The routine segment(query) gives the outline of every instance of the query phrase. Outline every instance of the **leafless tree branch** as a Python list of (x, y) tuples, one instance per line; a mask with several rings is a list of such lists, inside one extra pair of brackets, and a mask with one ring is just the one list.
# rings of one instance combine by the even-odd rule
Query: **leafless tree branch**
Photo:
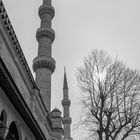
[(140, 125), (140, 104), (139, 100), (140, 88), (140, 76), (138, 72), (127, 67), (121, 62), (117, 60), (113, 60), (106, 52), (102, 51), (94, 50), (89, 56), (85, 58), (83, 66), (78, 68), (78, 72), (77, 77), (78, 84), (81, 90), (85, 95), (82, 103), (84, 107), (85, 114), (81, 121), (80, 125), (85, 125), (88, 129), (92, 136), (96, 136), (99, 140), (123, 140), (128, 137), (132, 135), (139, 135)]

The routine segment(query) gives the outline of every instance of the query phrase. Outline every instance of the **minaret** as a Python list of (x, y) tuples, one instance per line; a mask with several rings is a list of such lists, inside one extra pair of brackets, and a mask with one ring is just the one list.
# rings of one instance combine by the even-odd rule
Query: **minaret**
[(40, 6), (39, 11), (39, 16), (41, 20), (41, 24), (39, 29), (37, 30), (36, 35), (37, 40), (39, 45), (38, 46), (38, 55), (33, 61), (33, 69), (36, 74), (36, 82), (40, 91), (40, 93), (44, 102), (45, 105), (49, 112), (50, 112), (51, 108), (51, 74), (54, 72), (55, 68), (55, 60), (51, 57), (52, 55), (52, 44), (55, 38), (55, 34), (52, 28), (51, 27), (51, 22), (54, 16), (54, 9), (51, 5), (51, 0), (43, 0), (43, 4)]
[(63, 117), (62, 121), (64, 128), (64, 140), (72, 140), (71, 135), (71, 128), (70, 127), (71, 123), (71, 119), (69, 111), (69, 108), (71, 103), (69, 99), (68, 91), (68, 87), (66, 74), (66, 70), (64, 70), (64, 76), (63, 91), (63, 101), (62, 99), (63, 113), (64, 114)]

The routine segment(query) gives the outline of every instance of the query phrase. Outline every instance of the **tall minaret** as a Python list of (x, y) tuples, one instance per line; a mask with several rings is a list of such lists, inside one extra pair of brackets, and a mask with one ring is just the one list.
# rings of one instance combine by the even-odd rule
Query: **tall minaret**
[(71, 119), (69, 109), (71, 103), (69, 99), (68, 92), (68, 87), (66, 74), (66, 70), (64, 70), (64, 76), (63, 91), (63, 101), (62, 99), (63, 113), (64, 114), (63, 117), (62, 121), (64, 128), (64, 140), (72, 140), (71, 135), (71, 128), (70, 127), (71, 123)]
[(52, 28), (51, 27), (51, 22), (54, 16), (54, 9), (51, 5), (51, 0), (43, 0), (43, 4), (40, 6), (39, 11), (39, 16), (41, 20), (41, 24), (39, 29), (37, 30), (36, 35), (37, 40), (39, 45), (38, 46), (38, 55), (33, 61), (33, 69), (36, 74), (36, 82), (40, 91), (40, 93), (44, 102), (45, 105), (49, 112), (50, 112), (51, 108), (51, 74), (54, 72), (55, 68), (55, 60), (51, 57), (52, 55), (52, 42), (53, 42), (55, 38), (55, 34)]

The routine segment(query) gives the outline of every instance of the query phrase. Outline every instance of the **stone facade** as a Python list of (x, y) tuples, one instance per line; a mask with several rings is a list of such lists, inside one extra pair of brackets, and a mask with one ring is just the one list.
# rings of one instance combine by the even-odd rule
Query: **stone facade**
[[(55, 69), (55, 60), (51, 57), (52, 51), (52, 44), (54, 40), (55, 36), (53, 29), (51, 29), (51, 21), (54, 16), (54, 9), (51, 5), (51, 0), (43, 0), (43, 4), (39, 7), (39, 15), (41, 20), (41, 24), (39, 29), (37, 30), (36, 37), (39, 45), (38, 49), (38, 53), (37, 57), (33, 61), (33, 68), (36, 74), (36, 80), (34, 80), (19, 43), (5, 8), (1, 0), (0, 1), (0, 139), (13, 140), (61, 140), (65, 135), (65, 129), (64, 122), (62, 125), (62, 119), (60, 110), (56, 109), (51, 111), (51, 75)], [(66, 111), (65, 110), (64, 115)]]

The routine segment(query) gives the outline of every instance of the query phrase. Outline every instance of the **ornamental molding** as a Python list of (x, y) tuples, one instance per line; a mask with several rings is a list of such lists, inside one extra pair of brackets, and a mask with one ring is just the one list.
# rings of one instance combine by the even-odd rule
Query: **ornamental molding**
[(28, 65), (24, 55), (23, 53), (20, 45), (14, 30), (11, 23), (5, 8), (1, 0), (0, 2), (0, 18), (6, 32), (12, 44), (14, 51), (15, 51), (18, 58), (27, 76), (27, 77), (31, 83), (33, 88), (37, 88), (37, 86), (34, 80), (31, 72)]
[(55, 14), (55, 11), (53, 7), (50, 5), (41, 5), (39, 9), (39, 13), (40, 19), (43, 15), (47, 14), (51, 15), (52, 20)]
[(55, 38), (55, 33), (53, 29), (51, 28), (44, 27), (40, 27), (37, 31), (36, 33), (36, 37), (39, 42), (39, 39), (43, 38), (47, 38), (51, 40), (51, 42), (53, 42)]
[(55, 61), (52, 57), (46, 56), (38, 56), (40, 57), (36, 57), (33, 61), (33, 69), (35, 73), (38, 69), (45, 68), (50, 69), (51, 73), (53, 73), (55, 69)]
[(72, 120), (69, 116), (69, 118), (65, 118), (65, 116), (62, 120), (62, 123), (65, 124), (71, 124)]
[(63, 99), (62, 101), (62, 105), (63, 107), (66, 106), (70, 106), (71, 102), (72, 101), (68, 100)]
[(56, 120), (56, 118), (61, 120), (63, 118), (60, 116), (52, 115), (50, 116), (51, 120)]
[(63, 132), (63, 128), (61, 127), (53, 127), (53, 132)]

